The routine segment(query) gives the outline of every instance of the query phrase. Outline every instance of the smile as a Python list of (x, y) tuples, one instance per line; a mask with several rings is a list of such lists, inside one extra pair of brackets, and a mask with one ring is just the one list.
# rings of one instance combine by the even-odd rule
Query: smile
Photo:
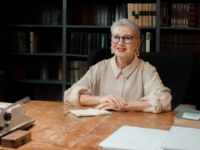
[(118, 48), (116, 49), (120, 52), (123, 52), (127, 50), (124, 48)]

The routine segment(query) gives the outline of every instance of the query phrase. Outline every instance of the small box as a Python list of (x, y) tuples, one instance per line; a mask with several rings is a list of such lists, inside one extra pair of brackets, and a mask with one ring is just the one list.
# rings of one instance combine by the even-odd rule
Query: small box
[(18, 130), (16, 131), (11, 133), (1, 138), (1, 146), (4, 147), (12, 148), (16, 148), (26, 143), (31, 140), (31, 133), (30, 131)]

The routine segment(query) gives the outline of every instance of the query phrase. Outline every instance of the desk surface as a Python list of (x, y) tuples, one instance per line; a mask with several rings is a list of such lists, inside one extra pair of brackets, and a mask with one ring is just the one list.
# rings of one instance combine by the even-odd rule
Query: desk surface
[(169, 130), (174, 123), (173, 116), (178, 112), (169, 112), (160, 114), (156, 114), (140, 112), (116, 112), (112, 111), (112, 115), (103, 116), (87, 117), (79, 118), (69, 112), (66, 116), (62, 115), (70, 110), (81, 109), (86, 109), (90, 107), (75, 107), (63, 104), (59, 102), (33, 101), (22, 106), (25, 111), (26, 109), (26, 114), (32, 117), (36, 120), (33, 127), (27, 130), (32, 131), (32, 140), (24, 145), (17, 148), (20, 150), (83, 150), (99, 150), (103, 149), (97, 145), (122, 126), (125, 125), (130, 126), (134, 126), (146, 128), (158, 129)]

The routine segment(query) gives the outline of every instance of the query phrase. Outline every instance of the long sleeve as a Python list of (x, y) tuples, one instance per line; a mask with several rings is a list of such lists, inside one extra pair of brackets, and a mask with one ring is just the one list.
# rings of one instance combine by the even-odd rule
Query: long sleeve
[(151, 66), (149, 63), (145, 63), (143, 67), (143, 75), (144, 97), (139, 100), (139, 101), (143, 101), (146, 100), (152, 107), (149, 108), (143, 111), (148, 112), (159, 113), (172, 110), (171, 109), (171, 101), (172, 97), (171, 94), (171, 90), (163, 85), (161, 80), (159, 76), (157, 71), (156, 71), (155, 67)]
[(78, 82), (73, 85), (67, 90), (64, 93), (64, 103), (67, 104), (75, 106), (81, 106), (80, 101), (79, 103), (79, 98), (80, 94), (94, 95), (93, 94), (93, 89), (95, 89), (96, 83), (93, 78), (95, 78), (97, 73), (98, 68), (99, 70), (98, 64), (94, 66), (90, 68), (90, 69)]

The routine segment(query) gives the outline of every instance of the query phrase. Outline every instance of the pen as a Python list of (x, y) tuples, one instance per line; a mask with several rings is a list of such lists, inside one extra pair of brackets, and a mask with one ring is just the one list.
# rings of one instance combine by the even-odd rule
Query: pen
[(71, 111), (67, 111), (67, 112), (62, 115), (65, 116)]

